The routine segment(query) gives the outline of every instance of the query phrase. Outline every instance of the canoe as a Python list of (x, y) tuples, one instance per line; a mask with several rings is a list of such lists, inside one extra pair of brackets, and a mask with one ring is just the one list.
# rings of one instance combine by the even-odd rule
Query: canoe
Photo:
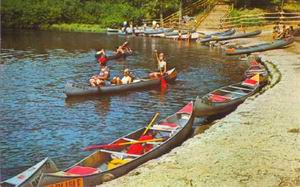
[(209, 117), (219, 115), (233, 111), (238, 105), (242, 103), (250, 96), (256, 93), (262, 86), (259, 81), (257, 82), (250, 79), (246, 79), (245, 81), (227, 86), (217, 89), (205, 95), (201, 98), (197, 97), (194, 106), (194, 115), (198, 117)]
[(234, 39), (239, 38), (245, 38), (255, 36), (260, 34), (261, 32), (261, 30), (259, 30), (255, 31), (246, 33), (240, 33), (235, 35), (229, 36), (213, 36), (209, 38), (200, 39), (200, 42), (203, 43), (209, 42), (212, 41), (221, 41)]
[(155, 30), (153, 29), (149, 29), (145, 30), (144, 35), (148, 36), (157, 37), (164, 37), (166, 32), (167, 33), (174, 31), (173, 30), (172, 28), (160, 28)]
[[(107, 55), (107, 60), (114, 60), (122, 58), (127, 58), (125, 57), (130, 56), (134, 53), (130, 52), (132, 53), (126, 52), (124, 54), (120, 53), (115, 54), (108, 56)], [(97, 59), (99, 55), (96, 54), (95, 57)]]
[(249, 54), (255, 52), (259, 52), (269, 50), (283, 47), (290, 44), (294, 42), (294, 38), (293, 37), (289, 37), (284, 39), (276, 40), (270, 43), (266, 43), (255, 45), (245, 47), (231, 48), (230, 48), (225, 51), (226, 55), (232, 55)]
[(262, 65), (252, 65), (245, 71), (244, 76), (245, 78), (249, 78), (255, 76), (253, 75), (259, 74), (260, 76), (260, 81), (264, 81), (266, 80), (268, 76), (268, 72), (266, 68)]
[[(99, 149), (90, 155), (86, 157), (74, 165), (63, 171), (52, 173), (44, 173), (41, 177), (39, 184), (39, 186), (53, 185), (54, 186), (63, 186), (70, 181), (75, 180), (79, 181), (84, 186), (94, 186), (121, 176), (127, 173), (147, 161), (160, 156), (163, 154), (168, 152), (173, 148), (179, 145), (188, 138), (191, 133), (194, 118), (192, 114), (193, 108), (193, 102), (190, 102), (176, 113), (160, 121), (151, 127), (149, 129), (146, 134), (148, 137), (152, 135), (151, 139), (164, 139), (161, 141), (149, 142), (142, 146), (139, 144), (141, 150), (134, 149), (128, 145), (117, 146), (113, 148)], [(142, 139), (141, 135), (145, 132), (145, 128), (141, 128), (134, 132), (120, 138), (111, 143), (114, 145), (121, 143), (138, 141)]]
[(119, 31), (119, 29), (107, 28), (107, 33), (118, 33)]
[(6, 187), (19, 186), (26, 187), (37, 186), (38, 183), (41, 175), (43, 174), (41, 173), (51, 173), (58, 172), (58, 170), (56, 166), (53, 161), (48, 158), (46, 158), (44, 159), (35, 165), (26, 170), (19, 174), (15, 176), (0, 183), (1, 184), (0, 186), (2, 187)]
[(210, 38), (214, 36), (228, 36), (232, 35), (236, 32), (235, 29), (229, 29), (224, 31), (212, 33), (210, 34), (200, 33), (198, 33), (203, 35), (200, 35), (200, 38)]
[(120, 35), (133, 35), (131, 34), (139, 35), (144, 33), (144, 30), (142, 29), (135, 29), (133, 33), (133, 30), (131, 28), (127, 28), (126, 31), (128, 32), (121, 31), (123, 30), (119, 30), (118, 33)]
[[(178, 36), (179, 33), (178, 30), (174, 31), (165, 33), (165, 37)], [(188, 31), (181, 31), (181, 34), (187, 34)]]
[[(111, 85), (99, 87), (92, 87), (88, 85), (78, 85), (71, 83), (67, 83), (65, 87), (65, 93), (68, 97), (72, 96), (93, 95), (101, 95), (106, 94), (123, 93), (129, 91), (148, 88), (155, 87), (159, 86), (161, 83), (161, 79), (152, 79), (146, 78), (144, 79), (135, 79), (132, 81), (134, 82), (129, 84)], [(168, 74), (164, 76), (164, 79), (168, 82), (176, 81), (177, 73), (174, 67), (166, 73)]]

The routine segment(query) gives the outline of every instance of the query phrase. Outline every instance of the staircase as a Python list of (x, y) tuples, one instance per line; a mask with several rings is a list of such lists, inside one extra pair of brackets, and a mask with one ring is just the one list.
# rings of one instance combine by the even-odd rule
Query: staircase
[(192, 16), (197, 13), (201, 12), (198, 17), (194, 20), (189, 21), (185, 23), (180, 23), (179, 20), (179, 15), (180, 15), (179, 11), (176, 12), (164, 18), (164, 27), (183, 28), (188, 29), (192, 29), (196, 28), (203, 18), (202, 17), (210, 11), (212, 7), (216, 4), (217, 0), (199, 0), (195, 2), (190, 4), (182, 9), (182, 16)]
[(203, 16), (201, 16), (202, 20), (199, 24), (197, 28), (197, 31), (201, 30), (201, 31), (205, 30), (218, 29), (222, 28), (221, 22), (222, 18), (226, 17), (230, 9), (230, 6), (226, 4), (216, 4), (206, 16), (203, 20)]

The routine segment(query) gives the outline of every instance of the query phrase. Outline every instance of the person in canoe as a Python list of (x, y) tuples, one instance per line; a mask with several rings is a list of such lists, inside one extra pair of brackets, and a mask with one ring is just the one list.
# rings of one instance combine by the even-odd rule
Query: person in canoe
[(97, 57), (97, 60), (100, 65), (103, 63), (106, 63), (108, 60), (104, 49), (102, 49), (96, 53)]
[(133, 79), (132, 74), (131, 74), (129, 69), (127, 67), (124, 71), (124, 75), (122, 79), (119, 78), (121, 77), (114, 77), (111, 82), (113, 84), (128, 84), (132, 83)]
[(100, 73), (97, 75), (92, 76), (90, 80), (89, 81), (91, 86), (94, 87), (100, 86), (104, 86), (104, 85), (109, 83), (108, 78), (109, 80), (110, 75), (110, 71), (108, 67), (106, 66), (106, 62), (102, 63), (100, 63)]
[(167, 62), (166, 64), (164, 53), (159, 53), (159, 55), (156, 49), (155, 51), (155, 55), (157, 62), (159, 72), (153, 72), (149, 74), (149, 77), (152, 78), (158, 78), (164, 75), (165, 73), (166, 75), (167, 69)]
[(118, 47), (117, 46), (116, 52), (117, 54), (132, 53), (132, 51), (129, 47), (128, 45), (128, 41), (125, 42), (121, 45)]

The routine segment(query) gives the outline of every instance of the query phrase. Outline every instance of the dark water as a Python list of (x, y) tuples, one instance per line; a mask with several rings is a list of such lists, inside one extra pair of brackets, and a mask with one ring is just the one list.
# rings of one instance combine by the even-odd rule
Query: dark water
[[(2, 31), (1, 40), (1, 53), (0, 74), (1, 86), (0, 95), (1, 99), (0, 120), (1, 176), (2, 180), (15, 174), (46, 157), (52, 157), (61, 169), (68, 166), (89, 153), (81, 150), (88, 145), (98, 143), (107, 143), (138, 128), (145, 126), (156, 112), (161, 112), (161, 118), (173, 113), (189, 101), (194, 99), (198, 95), (203, 95), (211, 90), (227, 84), (241, 81), (246, 65), (233, 58), (224, 57), (219, 50), (202, 47), (195, 43), (190, 44), (165, 39), (134, 37), (125, 38), (112, 35), (85, 33), (66, 33), (39, 31), (21, 31)], [(163, 93), (158, 90), (148, 90), (112, 96), (100, 96), (96, 98), (84, 98), (73, 100), (66, 100), (63, 92), (65, 83), (71, 80), (82, 82), (87, 81), (89, 77), (97, 72), (99, 68), (94, 59), (95, 48), (103, 48), (111, 50), (126, 39), (130, 42), (130, 46), (137, 52), (134, 56), (129, 57), (125, 60), (113, 61), (109, 63), (113, 75), (120, 74), (125, 67), (129, 67), (140, 76), (146, 75), (149, 70), (156, 68), (152, 55), (154, 49), (165, 52), (167, 56), (167, 62), (178, 70), (178, 79), (174, 85), (168, 85), (167, 91)]]

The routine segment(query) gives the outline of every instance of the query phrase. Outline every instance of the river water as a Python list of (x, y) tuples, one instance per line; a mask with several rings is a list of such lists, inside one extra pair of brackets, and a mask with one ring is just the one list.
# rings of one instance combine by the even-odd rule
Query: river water
[[(117, 138), (141, 127), (146, 126), (156, 112), (161, 112), (160, 119), (165, 117), (175, 112), (198, 95), (203, 95), (212, 90), (225, 85), (243, 80), (243, 73), (247, 66), (236, 58), (224, 56), (220, 50), (202, 46), (196, 43), (189, 43), (157, 38), (135, 37), (119, 37), (115, 35), (88, 33), (70, 33), (45, 31), (5, 30), (1, 34), (1, 51), (0, 74), (1, 85), (0, 96), (0, 138), (1, 158), (0, 163), (2, 180), (14, 175), (39, 161), (45, 157), (51, 157), (62, 170), (90, 153), (81, 150), (87, 145), (99, 143), (108, 143)], [(110, 53), (119, 44), (127, 40), (136, 54), (123, 60), (112, 61), (108, 63), (113, 75), (121, 75), (123, 69), (127, 67), (134, 71), (139, 76), (143, 76), (156, 67), (153, 57), (153, 50), (163, 51), (166, 55), (167, 61), (170, 67), (176, 67), (178, 74), (177, 82), (168, 86), (165, 92), (158, 90), (149, 90), (126, 93), (120, 95), (92, 97), (67, 100), (63, 92), (65, 84), (69, 81), (85, 82), (94, 74), (98, 72), (99, 68), (94, 57), (95, 49), (106, 48)]]

